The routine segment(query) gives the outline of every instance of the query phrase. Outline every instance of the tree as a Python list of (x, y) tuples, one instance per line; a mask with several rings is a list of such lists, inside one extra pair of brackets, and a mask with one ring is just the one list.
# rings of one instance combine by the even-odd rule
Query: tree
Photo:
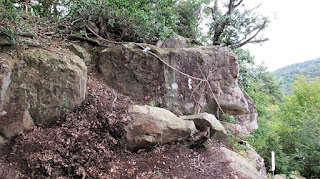
[(290, 156), (291, 162), (291, 169), (299, 171), (303, 175), (309, 178), (320, 175), (320, 78), (316, 78), (307, 80), (304, 76), (299, 76), (292, 87), (292, 95), (288, 96), (285, 102), (280, 107), (281, 110), (277, 116), (288, 130), (280, 130), (279, 133), (282, 137), (281, 141), (284, 147), (284, 151)]
[(175, 11), (178, 20), (174, 28), (174, 31), (180, 35), (184, 37), (196, 39), (200, 35), (200, 31), (199, 26), (201, 22), (202, 9), (202, 5), (207, 3), (211, 1), (209, 0), (185, 0), (178, 2), (176, 5)]
[(281, 161), (277, 163), (277, 172), (288, 174), (297, 171), (302, 175), (308, 178), (316, 177), (320, 175), (320, 95), (320, 78), (308, 79), (301, 75), (292, 87), (292, 94), (286, 97), (285, 103), (279, 104), (279, 108), (273, 111), (271, 116), (263, 116), (259, 118), (260, 128), (251, 135), (253, 136), (249, 138), (250, 143), (256, 148), (260, 155), (270, 162), (270, 150), (276, 150), (277, 154), (277, 161)]
[(254, 12), (259, 6), (252, 9), (245, 9), (243, 4), (243, 0), (230, 0), (220, 8), (221, 7), (218, 0), (214, 0), (214, 6), (210, 10), (210, 14), (212, 19), (209, 25), (209, 33), (213, 45), (217, 45), (228, 46), (234, 49), (238, 48), (250, 43), (259, 43), (267, 41), (269, 39), (259, 36), (260, 32), (266, 28), (269, 22), (267, 18), (260, 15), (255, 14)]

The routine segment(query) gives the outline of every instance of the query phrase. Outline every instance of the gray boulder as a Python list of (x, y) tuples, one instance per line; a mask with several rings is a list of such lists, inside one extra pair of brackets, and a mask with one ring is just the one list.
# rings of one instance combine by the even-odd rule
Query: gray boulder
[(200, 113), (200, 114), (184, 116), (181, 116), (179, 117), (185, 120), (189, 120), (194, 122), (196, 127), (199, 131), (205, 131), (208, 126), (210, 129), (210, 137), (212, 137), (223, 142), (228, 145), (229, 145), (228, 135), (227, 132), (223, 126), (216, 118), (214, 115), (206, 113)]
[(193, 122), (184, 120), (178, 117), (171, 112), (162, 108), (147, 106), (141, 106), (135, 105), (129, 108), (129, 116), (131, 117), (132, 121), (129, 122), (125, 128), (125, 143), (128, 149), (134, 151), (141, 149), (145, 149), (157, 144), (162, 144), (177, 141), (183, 139), (185, 139), (191, 135), (196, 132), (196, 128)]
[(11, 57), (4, 53), (0, 54), (0, 82), (1, 96), (0, 111), (1, 115), (0, 120), (0, 131), (5, 137), (9, 138), (20, 133), (24, 130), (32, 128), (36, 124), (48, 125), (55, 120), (53, 119), (64, 111), (69, 109), (73, 109), (81, 103), (85, 98), (87, 75), (87, 69), (82, 59), (68, 51), (61, 50), (56, 52), (39, 48), (32, 48), (23, 51), (16, 56)]

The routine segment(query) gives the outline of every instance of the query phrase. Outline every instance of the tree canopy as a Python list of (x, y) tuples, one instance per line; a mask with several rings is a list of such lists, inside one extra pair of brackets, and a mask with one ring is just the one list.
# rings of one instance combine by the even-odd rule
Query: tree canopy
[(269, 112), (259, 117), (260, 128), (252, 134), (253, 138), (248, 139), (263, 157), (270, 161), (270, 151), (275, 149), (278, 163), (277, 166), (277, 172), (289, 174), (295, 171), (299, 172), (304, 176), (310, 178), (315, 177), (320, 175), (320, 103), (320, 78), (308, 79), (303, 76), (299, 76), (292, 86), (292, 94), (286, 97), (284, 103), (280, 103), (272, 109), (269, 104), (264, 106)]
[(214, 5), (210, 8), (210, 14), (212, 19), (209, 24), (209, 33), (213, 45), (219, 45), (228, 46), (232, 48), (238, 48), (250, 43), (259, 43), (264, 42), (268, 40), (268, 38), (264, 38), (260, 36), (260, 32), (264, 30), (267, 26), (269, 22), (268, 18), (261, 15), (255, 13), (255, 11), (259, 6), (255, 7), (251, 9), (246, 8), (243, 0), (227, 0), (229, 1), (214, 0)]

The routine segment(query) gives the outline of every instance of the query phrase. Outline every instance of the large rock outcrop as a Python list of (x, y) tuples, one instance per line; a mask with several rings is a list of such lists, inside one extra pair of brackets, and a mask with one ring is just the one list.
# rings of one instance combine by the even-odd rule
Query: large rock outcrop
[[(162, 106), (177, 114), (195, 114), (201, 112), (205, 112), (217, 114), (218, 108), (212, 93), (205, 82), (194, 79), (180, 73), (181, 72), (202, 79), (207, 79), (219, 104), (226, 113), (233, 115), (251, 115), (249, 105), (248, 99), (237, 84), (239, 68), (235, 54), (228, 48), (216, 46), (205, 47), (181, 48), (177, 49), (167, 48), (162, 49), (151, 45), (145, 44), (126, 43), (126, 44), (111, 46), (101, 52), (99, 63), (99, 67), (107, 84), (132, 97), (153, 101), (157, 105)], [(141, 46), (150, 48), (149, 52), (141, 48)], [(165, 64), (158, 59), (162, 59), (166, 64)], [(241, 119), (246, 120), (243, 116)]]
[(32, 128), (34, 124), (40, 124), (45, 125), (51, 123), (53, 118), (61, 113), (63, 110), (72, 109), (81, 103), (85, 98), (87, 74), (87, 69), (82, 59), (77, 56), (72, 54), (68, 51), (62, 51), (56, 52), (39, 48), (31, 48), (23, 51), (15, 57), (11, 57), (5, 53), (0, 53), (0, 85), (1, 89), (0, 118), (0, 133), (6, 137), (9, 138), (17, 134), (26, 129)]
[(171, 112), (162, 108), (147, 106), (143, 106), (133, 105), (129, 110), (129, 115), (132, 120), (125, 128), (125, 141), (126, 145), (129, 149), (134, 151), (140, 149), (145, 149), (157, 144), (162, 144), (176, 141), (187, 138), (191, 135), (197, 131), (197, 130), (193, 122), (181, 119)]

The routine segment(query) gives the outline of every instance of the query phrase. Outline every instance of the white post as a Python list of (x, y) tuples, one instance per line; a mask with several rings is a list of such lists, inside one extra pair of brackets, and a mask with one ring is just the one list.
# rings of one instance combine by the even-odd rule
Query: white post
[(271, 152), (272, 164), (272, 168), (273, 178), (274, 178), (275, 164), (275, 152), (273, 151)]

